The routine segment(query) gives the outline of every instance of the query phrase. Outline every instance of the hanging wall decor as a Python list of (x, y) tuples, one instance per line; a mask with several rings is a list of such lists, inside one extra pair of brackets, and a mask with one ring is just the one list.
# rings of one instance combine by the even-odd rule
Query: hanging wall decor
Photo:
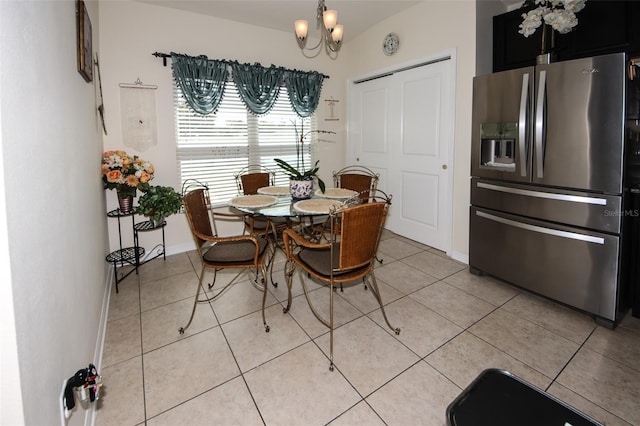
[(98, 105), (97, 109), (102, 123), (103, 130), (105, 135), (107, 135), (107, 132), (105, 120), (105, 115), (103, 95), (102, 91), (101, 82), (100, 67), (97, 52), (94, 63), (95, 64), (97, 81), (99, 89), (98, 96), (99, 96), (98, 101)]
[(91, 82), (93, 78), (92, 34), (91, 23), (84, 1), (78, 0), (76, 9), (77, 33), (77, 43), (78, 71), (87, 82)]
[(121, 83), (120, 87), (121, 109), (122, 131), (123, 142), (124, 146), (133, 148), (140, 152), (143, 152), (152, 147), (157, 145), (156, 106), (155, 90), (157, 89), (157, 85), (146, 85), (138, 78), (133, 84)]
[(333, 96), (328, 99), (324, 99), (325, 105), (325, 121), (339, 121), (338, 106), (339, 100), (333, 99)]

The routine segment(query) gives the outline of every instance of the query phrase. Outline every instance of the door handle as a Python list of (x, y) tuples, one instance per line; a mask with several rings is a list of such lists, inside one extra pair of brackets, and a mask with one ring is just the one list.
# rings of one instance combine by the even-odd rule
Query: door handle
[(535, 141), (536, 163), (536, 173), (538, 178), (543, 178), (544, 167), (543, 164), (544, 153), (543, 149), (544, 123), (544, 111), (546, 88), (546, 70), (542, 70), (540, 73), (536, 108), (535, 127)]
[(518, 128), (519, 126), (518, 145), (520, 158), (519, 165), (520, 163), (521, 176), (524, 177), (527, 175), (526, 146), (526, 122), (527, 102), (529, 95), (529, 74), (523, 74), (519, 115), (519, 121)]
[(607, 206), (607, 198), (589, 197), (565, 194), (559, 194), (508, 187), (478, 182), (477, 187), (479, 188), (496, 191), (518, 195), (562, 201), (578, 203)]
[(480, 217), (507, 225), (534, 232), (565, 238), (603, 245), (605, 244), (605, 238), (593, 236), (592, 235), (582, 234), (544, 227), (520, 222), (497, 216), (476, 210), (476, 215)]

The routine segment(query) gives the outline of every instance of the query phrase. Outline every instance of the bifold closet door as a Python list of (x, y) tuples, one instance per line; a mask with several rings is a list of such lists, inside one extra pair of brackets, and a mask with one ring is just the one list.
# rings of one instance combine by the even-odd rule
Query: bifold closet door
[(350, 95), (350, 122), (348, 163), (367, 166), (381, 174), (379, 188), (393, 195), (392, 206), (386, 226), (390, 231), (446, 252), (450, 248), (451, 230), (450, 147), (453, 143), (452, 126), (452, 111), (451, 60), (444, 60), (352, 85)]

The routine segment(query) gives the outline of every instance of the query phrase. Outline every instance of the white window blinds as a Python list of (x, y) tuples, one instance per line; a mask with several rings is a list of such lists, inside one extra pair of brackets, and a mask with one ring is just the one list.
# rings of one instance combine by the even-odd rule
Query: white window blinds
[[(299, 133), (303, 122), (294, 112), (289, 103), (286, 88), (282, 86), (278, 100), (271, 112), (263, 116), (258, 117), (248, 112), (238, 96), (234, 83), (230, 80), (217, 113), (204, 116), (194, 113), (188, 106), (178, 87), (174, 83), (174, 97), (178, 167), (181, 178), (181, 185), (187, 179), (195, 179), (208, 185), (213, 205), (223, 205), (238, 194), (234, 177), (241, 169), (250, 165), (259, 165), (276, 171), (276, 185), (288, 185), (288, 178), (272, 159), (279, 158), (296, 165), (296, 125)], [(307, 169), (315, 160), (316, 134), (312, 133), (305, 140), (304, 159)], [(304, 132), (315, 130), (317, 126), (315, 117), (304, 119)]]

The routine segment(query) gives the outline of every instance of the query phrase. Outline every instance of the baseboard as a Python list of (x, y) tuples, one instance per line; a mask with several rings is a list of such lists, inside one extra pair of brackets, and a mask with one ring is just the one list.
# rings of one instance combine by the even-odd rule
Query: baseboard
[(189, 243), (184, 243), (179, 245), (175, 245), (166, 247), (166, 255), (168, 256), (181, 253), (190, 251), (195, 250), (195, 246), (193, 242)]
[[(103, 301), (102, 303), (100, 320), (98, 326), (96, 342), (93, 360), (93, 364), (98, 372), (98, 374), (101, 374), (102, 357), (104, 348), (104, 344), (108, 319), (108, 310), (110, 301), (111, 289), (114, 276), (114, 271), (112, 265), (106, 264), (106, 280), (104, 287)], [(65, 415), (65, 408), (63, 402), (64, 393), (67, 381), (65, 380), (62, 387), (59, 399), (61, 403), (61, 411), (60, 416), (61, 426), (67, 426), (72, 416), (79, 415), (84, 411), (84, 419), (83, 424), (86, 426), (94, 426), (96, 419), (96, 411), (97, 403), (83, 403), (77, 402), (76, 407), (69, 414), (69, 419)]]
[[(108, 314), (110, 302), (111, 290), (115, 272), (113, 267), (109, 264), (106, 267), (106, 281), (104, 284), (103, 305), (102, 303), (101, 315), (96, 342), (96, 346), (94, 354), (94, 364), (99, 374), (101, 374), (102, 361), (108, 320)], [(92, 403), (86, 412), (84, 426), (91, 426), (95, 425), (97, 403)]]
[(469, 263), (469, 258), (468, 254), (462, 253), (455, 251), (454, 251), (449, 254), (448, 255), (455, 260), (468, 265)]

